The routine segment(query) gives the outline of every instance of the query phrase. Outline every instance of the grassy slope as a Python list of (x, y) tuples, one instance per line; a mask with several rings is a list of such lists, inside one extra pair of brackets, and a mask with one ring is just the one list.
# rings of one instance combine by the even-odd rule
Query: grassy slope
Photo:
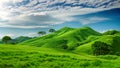
[(74, 51), (74, 52), (79, 53), (80, 52), (89, 54), (93, 54), (92, 53), (91, 45), (96, 41), (99, 41), (104, 42), (110, 45), (112, 45), (113, 51), (114, 52), (120, 52), (120, 34), (115, 34), (117, 35), (107, 35), (99, 36), (95, 36), (93, 37), (94, 41), (92, 39), (91, 41), (89, 37), (85, 42), (84, 40), (85, 43), (81, 46), (77, 47)]
[[(99, 35), (101, 34), (97, 32), (88, 27), (78, 28), (80, 29), (75, 28), (77, 29), (73, 28), (65, 27), (61, 29), (54, 33), (41, 37), (29, 40), (19, 44), (25, 45), (29, 45), (40, 46), (46, 47), (57, 48), (55, 47), (59, 48), (63, 45), (67, 45), (69, 49), (70, 48), (73, 48), (79, 45), (78, 44), (78, 43), (84, 41), (88, 36), (93, 35)], [(64, 40), (68, 42), (64, 43), (63, 42), (65, 41)]]
[(15, 41), (17, 43), (18, 43), (28, 40), (33, 38), (30, 37), (29, 37), (22, 36), (18, 37), (12, 40)]
[(60, 35), (64, 34), (64, 33), (69, 31), (74, 30), (73, 28), (65, 27), (63, 28), (62, 29), (57, 31), (57, 32), (50, 34), (47, 35), (42, 37), (38, 37), (24, 42), (23, 42), (19, 44), (26, 45), (30, 45), (41, 46), (51, 39), (52, 39), (57, 36)]
[(120, 67), (119, 64), (120, 66), (120, 60), (119, 62), (120, 58), (117, 56), (99, 56), (97, 57), (84, 54), (81, 53), (77, 54), (71, 53), (66, 51), (50, 49), (48, 48), (39, 47), (29, 46), (13, 45), (0, 45), (0, 68), (112, 68), (110, 67), (115, 68)]

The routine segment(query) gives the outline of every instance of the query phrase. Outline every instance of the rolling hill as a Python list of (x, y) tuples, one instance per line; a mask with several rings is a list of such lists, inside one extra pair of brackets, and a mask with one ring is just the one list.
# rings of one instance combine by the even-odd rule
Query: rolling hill
[(33, 38), (30, 37), (21, 36), (16, 38), (13, 40), (17, 43), (18, 43), (28, 40)]
[(21, 43), (19, 44), (24, 45), (28, 45), (39, 46), (46, 47), (55, 48), (70, 49), (70, 50), (75, 48), (75, 47), (79, 46), (79, 42), (81, 42), (87, 39), (89, 35), (90, 36), (97, 36), (101, 35), (101, 34), (95, 31), (89, 27), (75, 28), (65, 27), (51, 34), (46, 35), (42, 37), (35, 38)]
[(100, 41), (106, 43), (112, 47), (112, 53), (110, 54), (115, 54), (113, 55), (118, 54), (119, 56), (120, 52), (120, 48), (119, 50), (120, 46), (120, 34), (119, 33), (114, 35), (109, 35), (97, 36), (91, 37), (95, 40), (90, 40), (90, 36), (85, 42), (84, 40), (84, 44), (81, 46), (79, 46), (73, 51), (77, 53), (83, 52), (81, 53), (92, 54), (92, 47), (91, 49), (92, 44), (96, 42), (96, 41)]

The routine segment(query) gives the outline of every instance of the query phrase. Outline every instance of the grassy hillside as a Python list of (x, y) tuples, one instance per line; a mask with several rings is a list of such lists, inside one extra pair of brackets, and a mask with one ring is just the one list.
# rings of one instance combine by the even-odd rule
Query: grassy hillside
[(97, 57), (95, 56), (87, 55), (83, 53), (76, 54), (62, 50), (58, 50), (46, 48), (40, 47), (29, 46), (15, 45), (0, 45), (0, 68), (111, 68), (109, 67), (115, 68), (119, 68), (120, 62), (120, 58), (117, 56), (112, 56), (108, 55), (104, 56), (97, 56)]
[(26, 41), (22, 43), (19, 44), (24, 45), (29, 45), (40, 46), (44, 47), (59, 48), (64, 48), (71, 49), (69, 50), (76, 48), (74, 47), (79, 46), (79, 42), (81, 42), (85, 40), (86, 40), (87, 37), (93, 35), (93, 36), (97, 36), (101, 35), (101, 34), (88, 27), (78, 28), (73, 28), (65, 27), (59, 30), (54, 33), (46, 35), (46, 36), (36, 38)]
[(18, 43), (28, 40), (33, 38), (30, 37), (21, 36), (16, 38), (13, 40), (17, 43)]
[(112, 35), (120, 33), (119, 31), (115, 30), (110, 30), (105, 32), (104, 31), (103, 35)]
[(113, 54), (120, 53), (120, 34), (115, 34), (117, 35), (107, 35), (99, 36), (95, 36), (93, 37), (94, 41), (91, 41), (89, 37), (86, 41), (84, 41), (82, 46), (77, 47), (74, 51), (74, 52), (79, 53), (80, 52), (90, 54), (92, 54), (92, 50), (91, 46), (94, 42), (99, 41), (109, 44), (111, 47), (112, 45), (112, 50)]

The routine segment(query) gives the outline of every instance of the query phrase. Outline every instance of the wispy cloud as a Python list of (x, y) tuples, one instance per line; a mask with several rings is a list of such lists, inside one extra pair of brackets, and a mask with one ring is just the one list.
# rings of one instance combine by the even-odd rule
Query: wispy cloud
[(56, 25), (64, 23), (69, 21), (73, 21), (76, 20), (81, 22), (79, 23), (85, 24), (96, 23), (105, 20), (109, 20), (106, 18), (102, 18), (96, 17), (86, 18), (78, 20), (73, 16), (78, 15), (82, 15), (86, 14), (93, 13), (101, 11), (109, 10), (113, 8), (120, 8), (120, 4), (119, 0), (112, 1), (110, 0), (105, 0), (107, 1), (102, 0), (98, 1), (94, 0), (85, 1), (87, 0), (60, 0), (62, 1), (54, 0), (22, 0), (9, 0), (11, 1), (5, 0), (1, 0), (0, 3), (0, 27), (20, 28), (46, 28), (50, 26), (51, 25)]
[(39, 36), (37, 33), (33, 32), (32, 33), (24, 34), (24, 36), (34, 37)]
[(109, 18), (97, 17), (87, 17), (89, 18), (79, 19), (79, 22), (83, 24), (84, 25), (94, 23), (102, 22), (107, 20), (111, 20)]

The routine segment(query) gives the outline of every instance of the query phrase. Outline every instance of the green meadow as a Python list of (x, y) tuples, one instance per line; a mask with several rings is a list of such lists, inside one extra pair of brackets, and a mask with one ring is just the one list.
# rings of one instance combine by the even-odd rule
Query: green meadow
[[(43, 36), (30, 39), (20, 42), (16, 44), (0, 44), (0, 68), (120, 68), (120, 56), (119, 58), (120, 52), (120, 32), (118, 31), (108, 31), (104, 33), (100, 33), (88, 27), (79, 28), (75, 28), (65, 27), (57, 31)], [(100, 43), (100, 44), (93, 44), (97, 42), (98, 40)], [(98, 49), (99, 50), (94, 50), (93, 47)], [(97, 47), (93, 45), (98, 45)], [(105, 45), (106, 47), (103, 46)], [(98, 47), (101, 46), (103, 47)], [(102, 42), (102, 45), (101, 43)]]
[(97, 56), (90, 55), (83, 53), (79, 53), (75, 54), (77, 53), (62, 50), (47, 48), (39, 47), (29, 46), (13, 45), (0, 45), (0, 68), (112, 68), (110, 67), (115, 68), (119, 68), (120, 62), (120, 57), (118, 56), (113, 55)]

